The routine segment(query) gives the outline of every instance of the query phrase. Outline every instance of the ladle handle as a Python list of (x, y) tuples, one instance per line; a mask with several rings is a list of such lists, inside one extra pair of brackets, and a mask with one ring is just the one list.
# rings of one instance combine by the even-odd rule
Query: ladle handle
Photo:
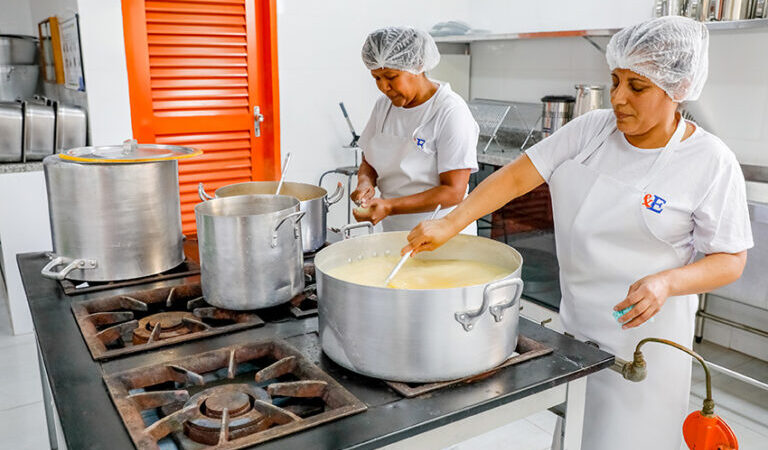
[(284, 183), (285, 177), (291, 158), (291, 153), (289, 152), (286, 154), (286, 158), (284, 163), (283, 166), (280, 179), (277, 188), (275, 195), (279, 195), (283, 184)]

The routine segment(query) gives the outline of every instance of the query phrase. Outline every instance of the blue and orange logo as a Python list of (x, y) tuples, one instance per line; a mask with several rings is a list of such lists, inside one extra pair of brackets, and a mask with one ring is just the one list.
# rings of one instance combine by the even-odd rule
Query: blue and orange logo
[(413, 139), (415, 140), (416, 145), (420, 150), (424, 150), (424, 146), (426, 142), (426, 140), (424, 139), (418, 138)]
[(659, 214), (663, 211), (663, 207), (667, 202), (666, 200), (657, 195), (651, 194), (646, 194), (643, 199), (642, 203), (645, 208), (655, 213)]

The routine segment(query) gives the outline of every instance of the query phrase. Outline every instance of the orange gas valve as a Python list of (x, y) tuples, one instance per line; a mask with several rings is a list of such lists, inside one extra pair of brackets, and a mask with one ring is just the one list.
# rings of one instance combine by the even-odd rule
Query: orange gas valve
[(686, 419), (683, 425), (683, 435), (685, 442), (689, 449), (694, 450), (738, 450), (738, 443), (735, 434), (722, 418), (716, 415), (706, 416), (700, 411), (693, 411)]
[(651, 342), (663, 344), (673, 347), (690, 355), (701, 364), (705, 374), (706, 388), (706, 396), (703, 402), (702, 410), (691, 413), (683, 423), (683, 434), (684, 440), (690, 450), (738, 450), (738, 444), (735, 434), (722, 418), (714, 414), (715, 403), (712, 398), (711, 379), (709, 368), (703, 358), (694, 351), (672, 341), (664, 339), (650, 337), (641, 340), (636, 347), (632, 361), (625, 361), (618, 358), (612, 369), (620, 373), (625, 379), (635, 382), (639, 382), (646, 378), (648, 369), (641, 348), (644, 344)]

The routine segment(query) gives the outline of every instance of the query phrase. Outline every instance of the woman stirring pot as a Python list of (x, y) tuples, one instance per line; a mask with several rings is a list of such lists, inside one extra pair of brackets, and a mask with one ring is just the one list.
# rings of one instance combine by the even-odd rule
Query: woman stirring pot
[[(382, 222), (385, 231), (406, 231), (428, 218), (437, 205), (442, 205), (441, 216), (446, 214), (466, 196), (470, 174), (477, 170), (476, 150), (479, 128), (463, 99), (451, 90), (449, 84), (430, 80), (424, 73), (437, 65), (440, 57), (434, 40), (425, 32), (410, 27), (391, 27), (374, 31), (367, 37), (362, 50), (362, 58), (383, 95), (377, 101), (359, 142), (363, 152), (363, 160), (359, 169), (357, 189), (351, 193), (351, 199), (361, 206), (353, 212), (358, 221)], [(477, 234), (474, 222), (467, 226), (466, 233)], [(381, 198), (374, 198), (376, 186), (381, 191)]]
[[(680, 103), (698, 99), (708, 73), (708, 31), (703, 24), (680, 17), (663, 17), (626, 28), (612, 37), (606, 52), (613, 82), (611, 93), (612, 110), (599, 110), (579, 117), (485, 180), (453, 211), (442, 219), (422, 223), (411, 232), (406, 250), (427, 251), (440, 246), (468, 224), (547, 181), (551, 190), (562, 294), (560, 314), (565, 329), (579, 339), (594, 341), (603, 349), (625, 359), (631, 360), (635, 345), (644, 337), (666, 338), (686, 346), (692, 346), (697, 293), (709, 291), (739, 279), (746, 260), (746, 250), (753, 246), (747, 207), (744, 179), (735, 156), (720, 139), (681, 117), (677, 110)], [(679, 450), (682, 439), (681, 428), (688, 405), (691, 371), (690, 357), (673, 349), (659, 346), (645, 350), (649, 368), (647, 379), (637, 385), (608, 370), (588, 377), (582, 449)], [(617, 322), (612, 314), (631, 308)], [(707, 255), (694, 263), (696, 251)]]

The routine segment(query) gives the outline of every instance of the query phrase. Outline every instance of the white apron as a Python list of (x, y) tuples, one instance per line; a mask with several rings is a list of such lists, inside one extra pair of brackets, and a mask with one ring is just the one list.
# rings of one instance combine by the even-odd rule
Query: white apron
[[(645, 223), (645, 214), (663, 213), (663, 205), (655, 205), (654, 211), (647, 207), (646, 189), (665, 165), (681, 140), (686, 128), (685, 122), (681, 117), (676, 131), (647, 174), (636, 186), (597, 172), (583, 164), (617, 129), (613, 119), (575, 159), (566, 161), (553, 172), (550, 182), (555, 222), (555, 232), (562, 290), (560, 314), (565, 329), (581, 340), (592, 340), (602, 349), (630, 361), (636, 345), (644, 337), (666, 338), (688, 347), (692, 346), (696, 295), (669, 297), (652, 321), (625, 331), (612, 316), (613, 307), (626, 297), (630, 285), (645, 276), (686, 264), (672, 246), (656, 237)], [(666, 346), (652, 344), (642, 347), (649, 367), (647, 379), (637, 384), (626, 380), (610, 369), (588, 376), (582, 448), (586, 450), (679, 450), (682, 442), (682, 426), (688, 407), (691, 370), (690, 357)]]
[[(409, 138), (397, 136), (384, 132), (384, 124), (392, 107), (391, 102), (386, 113), (380, 117), (376, 126), (376, 132), (370, 141), (368, 150), (365, 154), (366, 161), (377, 171), (377, 185), (383, 198), (397, 198), (420, 193), (440, 185), (439, 175), (437, 167), (437, 154), (434, 148), (422, 145), (418, 147), (415, 137), (423, 126), (434, 117), (434, 105), (443, 100), (446, 90), (439, 89), (421, 117), (418, 126)], [(430, 219), (432, 212), (393, 215), (381, 220), (383, 231), (410, 231), (422, 221)], [(476, 223), (472, 222), (462, 233), (477, 235)], [(437, 217), (443, 217), (456, 207), (442, 208)]]

